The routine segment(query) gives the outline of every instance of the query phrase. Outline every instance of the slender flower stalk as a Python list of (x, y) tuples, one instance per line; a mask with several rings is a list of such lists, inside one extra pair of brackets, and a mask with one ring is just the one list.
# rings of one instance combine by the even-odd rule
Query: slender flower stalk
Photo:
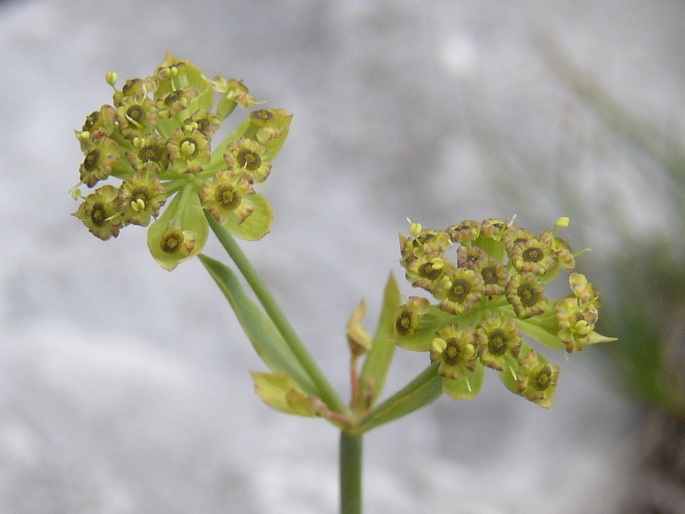
[(330, 409), (336, 412), (342, 412), (344, 408), (341, 400), (307, 350), (287, 318), (282, 311), (259, 274), (254, 268), (232, 236), (211, 215), (206, 214), (210, 227), (213, 231), (254, 292), (267, 313), (276, 326), (288, 345), (319, 391), (322, 399)]

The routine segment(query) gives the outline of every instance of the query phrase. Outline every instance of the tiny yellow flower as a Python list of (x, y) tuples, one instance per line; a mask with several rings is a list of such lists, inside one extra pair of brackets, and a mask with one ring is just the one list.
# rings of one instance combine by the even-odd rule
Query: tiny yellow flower
[(230, 144), (224, 156), (225, 161), (229, 170), (237, 171), (244, 175), (250, 183), (260, 183), (266, 180), (271, 171), (271, 166), (266, 160), (265, 154), (266, 148), (257, 142), (249, 139), (242, 138)]
[(560, 369), (558, 365), (549, 364), (545, 359), (532, 349), (530, 349), (521, 362), (516, 374), (518, 394), (531, 401), (546, 408), (551, 408), (552, 401), (558, 380), (559, 371)]
[(246, 178), (242, 175), (233, 171), (222, 171), (215, 174), (211, 180), (204, 183), (201, 195), (203, 207), (208, 211), (223, 225), (231, 223), (241, 224), (253, 213), (254, 207), (249, 197), (254, 195), (254, 190)]
[(462, 314), (468, 311), (481, 300), (483, 294), (484, 286), (482, 275), (473, 270), (464, 268), (454, 268), (444, 275), (440, 281), (436, 286), (434, 292), (435, 297), (440, 300), (439, 308), (447, 312), (454, 314)]
[(507, 300), (513, 307), (515, 312), (518, 317), (524, 319), (539, 315), (544, 312), (547, 306), (547, 299), (542, 285), (537, 276), (530, 273), (519, 273), (510, 278), (506, 288), (506, 296)]
[(466, 371), (474, 371), (478, 363), (479, 349), (473, 328), (469, 326), (462, 328), (455, 324), (450, 324), (438, 330), (430, 348), (431, 361), (441, 361), (438, 372), (441, 376), (450, 379), (459, 379), (463, 377)]
[(118, 189), (110, 185), (105, 185), (95, 190), (94, 193), (88, 195), (73, 215), (80, 219), (93, 235), (103, 240), (118, 236), (121, 223), (117, 216), (117, 205)]
[(480, 322), (476, 328), (476, 338), (480, 346), (480, 358), (482, 363), (486, 366), (500, 371), (504, 369), (504, 357), (508, 354), (515, 358), (518, 357), (522, 341), (521, 336), (514, 321), (510, 317), (494, 314)]
[(123, 181), (120, 187), (119, 195), (117, 200), (121, 214), (121, 218), (123, 222), (141, 226), (148, 226), (152, 217), (157, 217), (159, 213), (161, 206), (165, 203), (167, 196), (165, 189), (158, 177), (149, 172), (145, 173), (138, 172), (131, 177)]
[(452, 225), (446, 229), (450, 239), (453, 243), (468, 244), (478, 238), (480, 234), (481, 225), (482, 224), (474, 220), (466, 220), (456, 225)]

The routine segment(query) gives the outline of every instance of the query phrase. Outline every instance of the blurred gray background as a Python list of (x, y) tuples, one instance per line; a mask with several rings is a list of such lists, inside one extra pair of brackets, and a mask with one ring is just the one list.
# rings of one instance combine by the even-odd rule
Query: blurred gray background
[[(218, 290), (197, 260), (185, 263), (170, 275), (147, 254), (145, 230), (129, 226), (115, 241), (97, 241), (71, 214), (78, 206), (69, 196), (82, 158), (74, 133), (90, 112), (112, 99), (103, 73), (116, 70), (121, 80), (149, 75), (168, 50), (197, 64), (207, 74), (242, 78), (257, 98), (295, 114), (289, 137), (266, 187), (277, 218), (268, 238), (242, 246), (268, 280), (296, 327), (340, 392), (347, 389), (345, 321), (362, 297), (369, 303), (368, 327), (373, 330), (388, 272), (399, 275), (397, 233), (407, 230), (406, 218), (440, 229), (466, 218), (511, 217), (533, 232), (548, 228), (559, 215), (572, 216), (567, 235), (576, 249), (593, 248), (579, 260), (610, 305), (619, 306), (617, 260), (630, 256), (640, 242), (661, 241), (662, 246), (631, 262), (645, 264), (653, 253), (682, 256), (682, 184), (664, 163), (682, 145), (685, 90), (685, 4), (679, 0), (435, 1), (331, 0), (149, 1), (87, 2), (7, 0), (0, 2), (0, 236), (0, 513), (278, 513), (334, 513), (337, 508), (337, 432), (325, 422), (284, 416), (269, 410), (254, 396), (248, 370), (263, 370)], [(490, 373), (480, 397), (466, 404), (442, 398), (428, 409), (370, 433), (366, 439), (365, 495), (367, 512), (474, 514), (620, 512), (635, 479), (645, 407), (620, 386), (621, 367), (602, 349), (590, 348), (566, 361), (561, 353), (545, 353), (563, 367), (553, 411), (546, 411), (512, 395)], [(400, 387), (426, 364), (425, 355), (399, 355), (387, 391)], [(221, 258), (217, 244), (209, 243), (206, 253)], [(641, 306), (650, 306), (650, 296), (635, 296)], [(630, 111), (628, 125), (615, 120)]]

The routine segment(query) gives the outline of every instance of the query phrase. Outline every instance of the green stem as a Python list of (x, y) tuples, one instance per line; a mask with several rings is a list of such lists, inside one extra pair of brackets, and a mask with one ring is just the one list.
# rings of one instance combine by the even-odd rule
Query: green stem
[(205, 215), (211, 228), (252, 289), (267, 314), (283, 337), (290, 349), (317, 389), (321, 398), (332, 411), (343, 412), (344, 406), (338, 395), (327, 380), (271, 294), (266, 285), (234, 239), (211, 214), (205, 211)]
[(339, 464), (340, 482), (340, 514), (362, 514), (362, 468), (363, 442), (361, 434), (355, 435), (341, 430), (339, 451), (340, 450)]

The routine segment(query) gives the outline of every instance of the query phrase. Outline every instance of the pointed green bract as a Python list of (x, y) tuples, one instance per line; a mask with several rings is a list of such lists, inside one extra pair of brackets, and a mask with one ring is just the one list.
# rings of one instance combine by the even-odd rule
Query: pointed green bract
[(390, 274), (384, 292), (384, 298), (377, 330), (374, 335), (372, 344), (365, 361), (361, 375), (361, 381), (362, 387), (371, 386), (372, 404), (378, 399), (384, 387), (389, 367), (392, 361), (395, 349), (393, 339), (395, 315), (401, 303), (401, 294), (396, 280), (393, 274)]
[(268, 127), (272, 128), (272, 132), (266, 131), (257, 133), (257, 138), (262, 145), (266, 148), (265, 159), (270, 162), (277, 156), (286, 140), (293, 115), (287, 113), (282, 109), (273, 109), (274, 120), (270, 123)]
[[(180, 263), (200, 253), (207, 239), (209, 230), (198, 195), (191, 191), (186, 194), (177, 194), (162, 216), (150, 225), (147, 238), (149, 250), (157, 262), (166, 270), (171, 271)], [(177, 236), (172, 246), (168, 244), (175, 232)]]
[[(503, 370), (498, 372), (499, 377), (501, 381), (507, 389), (515, 394), (518, 394), (518, 390), (516, 373), (519, 367), (517, 359), (507, 358)], [(521, 348), (521, 354), (525, 355), (532, 349), (527, 343), (523, 342)]]
[(359, 431), (364, 432), (407, 415), (432, 403), (439, 398), (442, 393), (442, 377), (437, 373), (438, 363), (434, 363), (402, 389), (380, 404), (361, 420)]
[(320, 400), (309, 396), (301, 390), (296, 382), (287, 372), (279, 371), (280, 372), (266, 373), (251, 372), (256, 392), (261, 399), (268, 405), (274, 409), (286, 413), (306, 417), (317, 417), (317, 405), (321, 404)]
[(259, 240), (269, 233), (271, 228), (274, 216), (268, 201), (263, 195), (256, 193), (249, 198), (254, 207), (254, 211), (246, 220), (239, 224), (233, 223), (228, 223), (224, 226), (230, 233), (239, 238), (246, 240)]
[(479, 364), (473, 372), (465, 372), (461, 378), (457, 379), (442, 378), (442, 390), (455, 400), (471, 400), (479, 393), (483, 382), (485, 366)]
[[(520, 331), (549, 348), (558, 350), (565, 348), (563, 341), (560, 340), (556, 332), (551, 332), (544, 326), (534, 323), (533, 319), (529, 320), (525, 320), (514, 318), (515, 323), (519, 327)], [(557, 328), (555, 322), (555, 328)]]

